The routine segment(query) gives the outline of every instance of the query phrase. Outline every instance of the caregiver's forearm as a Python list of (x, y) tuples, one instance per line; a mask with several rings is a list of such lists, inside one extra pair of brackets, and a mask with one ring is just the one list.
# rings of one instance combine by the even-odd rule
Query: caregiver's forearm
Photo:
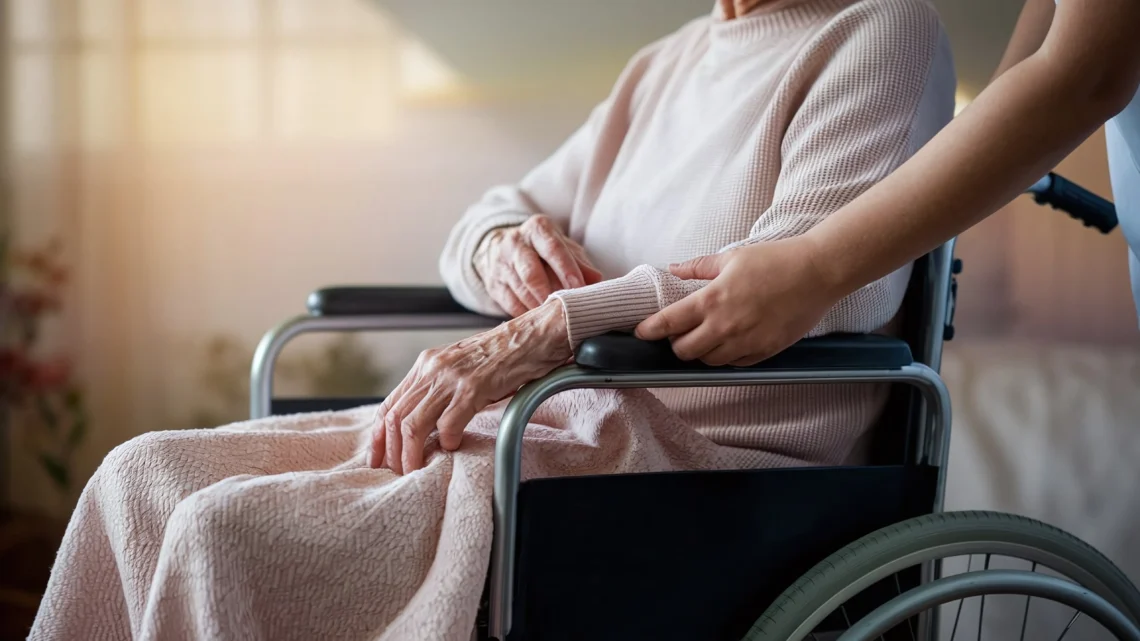
[[(1110, 117), (1125, 107), (1136, 90), (1136, 70), (1140, 63), (1140, 45), (1133, 40), (1132, 26), (1140, 22), (1140, 4), (1133, 0), (1066, 0), (1043, 47), (999, 77), (974, 103), (893, 174), (804, 235), (822, 274), (839, 297), (882, 277), (927, 252), (999, 209), (1044, 175)], [(1113, 5), (1105, 16), (1097, 12), (1098, 5)], [(1089, 15), (1062, 15), (1066, 8)]]

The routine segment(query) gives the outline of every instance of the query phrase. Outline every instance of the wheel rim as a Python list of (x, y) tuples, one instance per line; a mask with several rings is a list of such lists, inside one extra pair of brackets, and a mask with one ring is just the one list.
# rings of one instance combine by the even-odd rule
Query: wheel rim
[(913, 552), (888, 562), (866, 572), (853, 582), (841, 589), (814, 609), (795, 629), (787, 641), (804, 641), (826, 617), (839, 610), (842, 605), (872, 585), (901, 571), (925, 563), (961, 556), (981, 554), (1010, 557), (1031, 562), (1063, 574), (1101, 597), (1126, 616), (1135, 624), (1140, 622), (1140, 613), (1130, 611), (1125, 603), (1107, 586), (1088, 571), (1060, 556), (1034, 546), (1004, 541), (987, 541), (983, 540), (941, 544)]
[[(1122, 641), (1140, 641), (1140, 631), (1130, 618), (1095, 592), (1069, 581), (1032, 572), (1005, 570), (984, 570), (976, 572), (969, 572), (937, 580), (904, 593), (880, 606), (841, 635), (837, 641), (866, 641), (879, 638), (911, 618), (948, 603), (978, 596), (1009, 594), (1041, 598), (1075, 608), (1078, 614), (1084, 614), (1097, 622)], [(1076, 614), (1062, 633), (1063, 638), (1076, 619)]]

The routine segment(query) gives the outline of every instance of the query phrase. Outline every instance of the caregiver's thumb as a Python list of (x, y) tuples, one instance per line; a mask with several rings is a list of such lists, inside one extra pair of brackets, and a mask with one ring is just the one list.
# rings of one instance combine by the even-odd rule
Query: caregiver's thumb
[(669, 265), (669, 271), (676, 277), (687, 280), (712, 280), (719, 276), (722, 268), (726, 262), (727, 252), (699, 257), (680, 263)]

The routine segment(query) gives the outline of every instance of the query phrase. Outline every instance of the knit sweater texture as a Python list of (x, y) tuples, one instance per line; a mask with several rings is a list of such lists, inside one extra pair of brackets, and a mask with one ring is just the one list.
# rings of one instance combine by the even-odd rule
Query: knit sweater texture
[[(441, 274), (454, 296), (468, 308), (489, 315), (506, 315), (490, 297), (472, 263), (479, 244), (492, 230), (520, 224), (535, 213), (550, 216), (583, 248), (607, 279), (598, 284), (553, 294), (563, 303), (571, 344), (613, 330), (632, 330), (640, 321), (708, 284), (675, 278), (666, 269), (669, 264), (739, 246), (802, 234), (892, 172), (952, 118), (956, 80), (947, 39), (937, 14), (927, 0), (777, 0), (731, 21), (715, 11), (640, 51), (625, 68), (609, 96), (593, 110), (586, 122), (551, 156), (516, 183), (492, 188), (467, 211), (453, 230), (441, 258)], [(840, 462), (878, 415), (887, 391), (883, 387), (854, 384), (662, 390), (654, 393), (691, 426), (722, 445), (778, 451), (810, 462)], [(808, 335), (876, 331), (886, 326), (899, 309), (912, 270), (909, 266), (860, 289), (840, 301)]]

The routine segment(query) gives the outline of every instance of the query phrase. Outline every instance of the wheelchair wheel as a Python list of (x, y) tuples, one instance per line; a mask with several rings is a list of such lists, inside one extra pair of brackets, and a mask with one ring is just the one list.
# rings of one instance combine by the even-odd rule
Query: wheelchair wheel
[[(1069, 623), (1070, 627), (1081, 614), (1104, 625), (1097, 607), (1105, 606), (1133, 626), (1140, 622), (1140, 593), (1126, 576), (1102, 554), (1084, 542), (1052, 526), (1023, 517), (991, 512), (958, 512), (929, 515), (902, 522), (867, 535), (823, 560), (780, 595), (751, 628), (743, 641), (795, 641), (833, 638), (844, 632), (859, 633), (892, 622), (872, 637), (848, 636), (842, 639), (917, 639), (923, 637), (917, 615), (957, 598), (957, 608), (946, 606), (941, 610), (944, 638), (955, 639), (966, 596), (978, 596), (977, 637), (970, 632), (966, 638), (980, 638), (987, 594), (1023, 594), (1024, 614), (1020, 616), (1022, 638), (1056, 638), (1068, 629), (1052, 631), (1048, 637), (1040, 632), (1025, 637), (1033, 598), (1065, 604), (1078, 612)], [(966, 573), (917, 587), (920, 568), (934, 564), (945, 565), (966, 558)], [(1002, 576), (1007, 570), (990, 569), (996, 558), (1004, 568), (1009, 562), (1024, 564), (1017, 577)], [(972, 572), (975, 555), (984, 557), (984, 571)], [(1088, 598), (1061, 593), (1083, 588)], [(979, 592), (978, 578), (991, 586)], [(973, 580), (973, 588), (963, 591), (963, 585)], [(1057, 573), (1071, 581), (1055, 579)], [(1130, 638), (1116, 631), (1117, 638)]]

